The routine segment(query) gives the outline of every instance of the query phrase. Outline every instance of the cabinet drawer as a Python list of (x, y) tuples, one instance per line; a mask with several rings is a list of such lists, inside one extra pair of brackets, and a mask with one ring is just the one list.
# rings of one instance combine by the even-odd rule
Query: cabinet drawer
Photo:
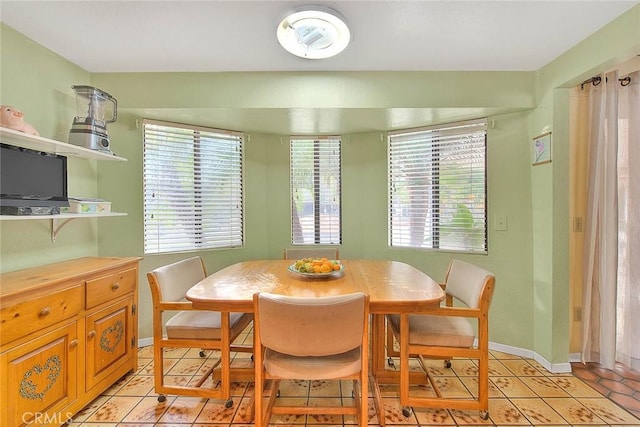
[(82, 287), (79, 283), (75, 286), (35, 299), (29, 299), (4, 308), (0, 312), (1, 332), (1, 340), (3, 344), (54, 324), (62, 320), (78, 314), (82, 309)]
[(134, 291), (136, 289), (137, 275), (137, 269), (134, 268), (113, 273), (105, 276), (86, 281), (86, 308), (90, 308), (109, 301)]

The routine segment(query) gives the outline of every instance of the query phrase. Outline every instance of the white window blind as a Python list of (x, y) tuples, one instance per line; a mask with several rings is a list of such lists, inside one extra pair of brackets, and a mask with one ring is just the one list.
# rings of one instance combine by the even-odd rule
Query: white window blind
[(292, 137), (290, 141), (290, 173), (292, 208), (292, 244), (301, 245), (326, 244), (341, 244), (341, 141), (339, 137), (333, 136), (324, 137)]
[(389, 196), (389, 246), (423, 248), (487, 254), (486, 206), (486, 119), (408, 130), (390, 132), (388, 138)]
[(214, 248), (237, 247), (243, 245), (243, 137), (241, 133), (186, 125), (153, 121), (144, 119), (144, 247), (146, 254), (174, 252)]

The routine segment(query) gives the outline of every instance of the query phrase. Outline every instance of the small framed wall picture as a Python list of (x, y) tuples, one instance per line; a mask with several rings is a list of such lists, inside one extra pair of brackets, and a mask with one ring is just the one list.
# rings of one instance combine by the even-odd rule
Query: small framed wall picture
[(533, 160), (532, 165), (538, 165), (552, 162), (551, 161), (551, 132), (547, 132), (533, 138), (532, 149), (532, 156)]

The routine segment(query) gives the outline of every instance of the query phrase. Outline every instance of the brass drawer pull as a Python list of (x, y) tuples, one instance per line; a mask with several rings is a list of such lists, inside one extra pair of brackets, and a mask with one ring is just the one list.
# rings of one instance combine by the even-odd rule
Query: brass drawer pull
[(120, 287), (119, 282), (114, 282), (116, 283), (113, 283), (111, 287), (113, 291), (117, 291), (119, 288)]
[(78, 339), (73, 339), (75, 340), (70, 341), (69, 346), (70, 348), (74, 348), (78, 346), (79, 342)]
[(39, 313), (39, 317), (43, 317), (49, 315), (51, 311), (51, 308), (49, 307), (45, 307), (41, 309)]
[(94, 330), (90, 331), (88, 334), (88, 338), (92, 338), (95, 337), (96, 333), (96, 331)]

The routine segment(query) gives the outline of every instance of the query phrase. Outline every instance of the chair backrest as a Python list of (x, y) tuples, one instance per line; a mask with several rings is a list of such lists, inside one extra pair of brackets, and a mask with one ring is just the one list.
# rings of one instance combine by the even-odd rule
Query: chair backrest
[(188, 289), (206, 277), (206, 270), (203, 262), (200, 257), (192, 257), (167, 265), (159, 267), (148, 273), (148, 279), (151, 286), (154, 286), (154, 280), (157, 285), (159, 293), (159, 298), (161, 301), (172, 302), (183, 300)]
[[(471, 308), (477, 308), (480, 306), (482, 297), (488, 298), (489, 303), (492, 295), (495, 278), (492, 273), (475, 265), (459, 260), (453, 260), (450, 264), (446, 279), (446, 293), (452, 296)], [(488, 290), (492, 293), (489, 295), (482, 295), (489, 284)]]
[(263, 346), (277, 352), (297, 356), (325, 356), (347, 352), (361, 346), (367, 331), (368, 321), (364, 318), (368, 312), (368, 295), (359, 292), (350, 294), (324, 297), (295, 297), (278, 295), (267, 293), (259, 293), (254, 296), (255, 314), (258, 324), (259, 337)]
[(288, 248), (284, 250), (283, 255), (284, 259), (289, 260), (296, 260), (304, 258), (322, 258), (324, 257), (331, 260), (339, 260), (339, 248)]

